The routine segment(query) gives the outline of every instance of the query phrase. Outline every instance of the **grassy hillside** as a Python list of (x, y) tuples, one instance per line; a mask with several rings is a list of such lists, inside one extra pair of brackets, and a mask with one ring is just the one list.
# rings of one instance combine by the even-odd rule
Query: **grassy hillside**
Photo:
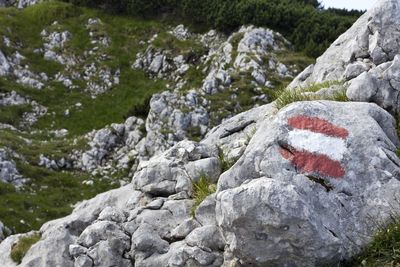
[[(66, 49), (68, 53), (80, 55), (93, 46), (90, 42), (87, 31), (84, 26), (90, 18), (101, 18), (104, 26), (103, 30), (112, 40), (111, 45), (102, 51), (112, 56), (104, 64), (117, 67), (121, 70), (120, 84), (108, 92), (94, 98), (82, 89), (69, 90), (59, 82), (49, 81), (42, 90), (35, 89), (17, 84), (13, 78), (0, 78), (0, 93), (15, 91), (21, 95), (35, 101), (48, 108), (47, 116), (41, 117), (31, 129), (18, 127), (23, 113), (31, 109), (30, 105), (14, 106), (5, 106), (0, 108), (0, 123), (8, 123), (18, 128), (22, 131), (0, 130), (0, 147), (9, 149), (18, 155), (14, 160), (21, 175), (30, 178), (29, 182), (21, 188), (0, 182), (0, 220), (16, 232), (23, 232), (38, 228), (46, 221), (69, 214), (74, 203), (119, 186), (119, 180), (125, 177), (125, 173), (120, 173), (112, 177), (93, 177), (89, 174), (77, 171), (54, 171), (38, 166), (40, 154), (59, 159), (67, 155), (74, 149), (83, 149), (87, 143), (80, 137), (91, 130), (101, 128), (111, 123), (123, 122), (126, 117), (132, 115), (135, 106), (142, 107), (152, 94), (165, 89), (164, 82), (151, 80), (141, 71), (136, 71), (129, 67), (141, 47), (139, 41), (151, 37), (154, 33), (165, 30), (165, 26), (155, 21), (148, 21), (119, 16), (113, 16), (98, 10), (76, 7), (70, 4), (58, 2), (50, 2), (36, 5), (22, 10), (11, 8), (0, 8), (0, 37), (7, 36), (13, 44), (18, 44), (18, 51), (25, 57), (24, 62), (35, 72), (44, 72), (50, 76), (62, 71), (64, 67), (59, 63), (47, 60), (33, 51), (43, 45), (43, 40), (40, 34), (44, 29), (52, 29), (54, 20), (58, 22), (59, 30), (68, 30), (73, 36)], [(67, 129), (69, 133), (66, 138), (56, 138), (50, 131), (56, 129)], [(0, 49), (7, 55), (14, 53), (16, 49), (8, 47), (1, 40)], [(93, 185), (82, 184), (87, 180), (93, 180)], [(67, 118), (63, 112), (70, 108), (70, 114)], [(78, 109), (74, 107), (77, 102), (83, 105)]]
[(123, 0), (119, 1), (111, 0), (63, 0), (72, 3), (105, 9), (116, 13), (131, 14), (138, 16), (150, 18), (159, 18), (172, 17), (199, 29), (216, 28), (222, 31), (230, 32), (245, 24), (251, 24), (270, 28), (280, 32), (294, 44), (298, 50), (306, 53), (310, 56), (315, 57), (323, 53), (328, 46), (342, 33), (349, 28), (362, 13), (362, 11), (341, 9), (322, 9), (319, 1), (315, 0), (168, 0), (164, 1), (156, 0)]
[[(95, 63), (98, 69), (107, 68), (120, 71), (119, 83), (103, 94), (93, 95), (85, 91), (86, 83), (95, 82), (98, 77), (93, 77), (88, 82), (78, 78), (73, 80), (76, 87), (68, 88), (62, 82), (51, 79), (45, 81), (42, 89), (37, 89), (17, 83), (13, 75), (0, 77), (0, 95), (14, 91), (20, 95), (47, 108), (47, 113), (30, 127), (21, 125), (25, 113), (32, 111), (32, 105), (0, 106), (0, 122), (14, 126), (18, 130), (0, 129), (0, 149), (6, 149), (14, 160), (21, 175), (30, 180), (20, 188), (0, 182), (0, 203), (4, 203), (0, 208), (0, 220), (15, 232), (24, 232), (39, 228), (44, 222), (69, 214), (73, 204), (120, 185), (121, 180), (128, 182), (127, 169), (107, 176), (93, 175), (87, 172), (67, 169), (59, 170), (51, 170), (39, 165), (41, 155), (58, 160), (66, 157), (73, 151), (87, 149), (88, 143), (83, 136), (95, 129), (100, 129), (112, 123), (123, 123), (127, 117), (134, 115), (145, 119), (150, 97), (155, 93), (165, 91), (172, 79), (152, 79), (142, 70), (134, 70), (131, 66), (138, 52), (143, 52), (148, 46), (147, 41), (157, 34), (153, 44), (157, 49), (168, 50), (173, 56), (186, 55), (196, 60), (208, 52), (194, 39), (180, 40), (165, 32), (176, 26), (154, 19), (142, 19), (129, 16), (116, 15), (97, 9), (75, 6), (69, 3), (54, 1), (48, 1), (20, 10), (13, 8), (0, 8), (0, 49), (8, 57), (19, 54), (23, 57), (20, 65), (35, 73), (44, 73), (49, 77), (55, 77), (58, 73), (73, 76), (73, 72), (84, 73), (86, 66)], [(220, 106), (231, 106), (227, 100), (235, 93), (241, 108), (235, 112), (243, 111), (253, 107), (254, 85), (249, 86), (252, 81), (248, 74), (244, 73), (235, 78), (233, 85), (227, 90), (215, 95), (207, 96), (210, 101), (210, 112), (214, 114), (215, 120), (210, 123), (215, 124), (228, 115)], [(46, 42), (42, 32), (52, 33), (68, 31), (71, 36), (64, 47), (57, 48), (59, 53), (77, 59), (75, 64), (71, 66), (62, 65), (56, 61), (44, 59), (42, 50)], [(203, 66), (192, 65), (185, 75), (187, 82), (182, 89), (183, 93), (191, 89), (200, 87), (204, 78)], [(291, 50), (278, 55), (280, 61), (291, 65), (295, 63), (299, 71), (314, 60)], [(112, 40), (107, 47), (92, 42), (92, 36), (106, 37)], [(275, 86), (283, 86), (291, 80), (287, 77), (270, 77)], [(88, 20), (98, 17), (101, 22), (88, 30)], [(66, 129), (69, 133), (64, 137), (56, 137), (54, 130)], [(198, 140), (198, 129), (193, 129), (192, 139)], [(103, 55), (107, 55), (106, 59), (102, 60)]]

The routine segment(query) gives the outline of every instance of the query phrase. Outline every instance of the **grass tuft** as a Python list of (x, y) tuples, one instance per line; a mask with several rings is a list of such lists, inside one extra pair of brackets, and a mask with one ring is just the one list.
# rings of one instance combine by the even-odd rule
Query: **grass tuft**
[(20, 264), (23, 258), (29, 249), (36, 243), (40, 240), (41, 236), (39, 233), (35, 233), (35, 234), (28, 236), (20, 238), (18, 242), (12, 247), (11, 251), (11, 255), (10, 255), (12, 260), (17, 263)]
[(305, 101), (322, 100), (329, 100), (340, 101), (344, 102), (349, 100), (346, 95), (346, 91), (344, 89), (337, 92), (332, 96), (325, 96), (313, 94), (324, 88), (327, 88), (333, 85), (340, 85), (340, 82), (326, 82), (324, 83), (314, 84), (306, 88), (303, 88), (291, 90), (285, 90), (277, 91), (276, 104), (277, 108), (280, 109), (292, 103), (297, 102)]
[(220, 147), (218, 147), (218, 157), (219, 155), (220, 164), (222, 172), (224, 172), (230, 169), (236, 162), (235, 160), (227, 157), (224, 153), (222, 148)]
[(193, 191), (192, 196), (195, 201), (195, 203), (191, 211), (192, 216), (194, 216), (196, 210), (203, 200), (208, 196), (216, 192), (217, 186), (211, 182), (209, 178), (204, 175), (202, 175), (199, 180), (193, 183)]

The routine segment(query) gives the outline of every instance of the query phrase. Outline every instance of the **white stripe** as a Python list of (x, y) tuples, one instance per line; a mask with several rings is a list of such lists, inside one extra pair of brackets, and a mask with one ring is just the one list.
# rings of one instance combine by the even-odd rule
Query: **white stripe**
[(346, 145), (344, 140), (340, 138), (333, 137), (319, 133), (311, 132), (313, 131), (295, 129), (289, 132), (288, 141), (289, 145), (298, 150), (303, 151), (307, 151), (313, 153), (322, 154), (327, 156), (334, 160), (339, 161), (342, 159), (346, 150)]

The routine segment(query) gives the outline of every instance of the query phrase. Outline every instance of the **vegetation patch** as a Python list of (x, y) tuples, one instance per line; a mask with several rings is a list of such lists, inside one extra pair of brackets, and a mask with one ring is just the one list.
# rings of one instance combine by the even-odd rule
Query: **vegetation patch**
[(218, 147), (218, 157), (219, 155), (220, 164), (222, 172), (224, 172), (230, 169), (236, 162), (236, 160), (231, 158), (228, 158), (225, 154), (222, 148), (220, 147)]
[(209, 178), (204, 175), (202, 175), (199, 180), (193, 183), (193, 191), (192, 196), (195, 202), (193, 207), (192, 208), (191, 212), (192, 216), (195, 216), (195, 211), (204, 200), (207, 197), (212, 194), (216, 192), (217, 186), (217, 185), (211, 182)]
[(389, 267), (400, 266), (400, 226), (399, 222), (394, 223), (384, 230), (379, 231), (374, 238), (371, 244), (359, 255), (354, 258), (352, 262), (347, 265), (350, 267), (355, 266), (380, 267)]
[(35, 234), (23, 237), (21, 237), (18, 241), (18, 243), (14, 244), (11, 250), (11, 259), (15, 262), (19, 264), (21, 263), (23, 258), (30, 248), (41, 239), (41, 235), (39, 233), (35, 233)]
[(279, 110), (286, 106), (292, 103), (304, 101), (323, 100), (343, 101), (342, 102), (348, 101), (345, 89), (341, 89), (330, 96), (323, 95), (319, 95), (315, 94), (315, 93), (324, 88), (328, 88), (334, 85), (340, 85), (340, 82), (326, 82), (324, 83), (314, 84), (306, 88), (295, 89), (291, 90), (286, 90), (284, 89), (280, 91), (275, 91), (278, 96), (276, 99), (276, 105)]

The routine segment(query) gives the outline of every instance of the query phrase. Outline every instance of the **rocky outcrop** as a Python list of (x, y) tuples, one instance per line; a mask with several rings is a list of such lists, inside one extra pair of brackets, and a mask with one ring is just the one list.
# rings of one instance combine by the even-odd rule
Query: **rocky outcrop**
[[(400, 184), (400, 162), (395, 152), (399, 143), (396, 133), (394, 118), (374, 104), (360, 103), (341, 103), (322, 101), (293, 104), (278, 113), (272, 121), (260, 127), (247, 148), (244, 154), (234, 166), (220, 177), (217, 198), (217, 221), (223, 232), (230, 250), (245, 263), (257, 266), (277, 265), (314, 266), (330, 263), (336, 263), (351, 257), (370, 241), (378, 226), (391, 221), (392, 216), (399, 216), (400, 204), (395, 200)], [(369, 130), (365, 132), (366, 124)]]
[(0, 242), (2, 242), (5, 238), (11, 234), (11, 232), (0, 220)]
[(194, 90), (183, 95), (177, 93), (165, 92), (158, 94), (154, 94), (150, 102), (150, 111), (146, 120), (146, 128), (147, 134), (144, 142), (140, 148), (140, 153), (142, 157), (147, 158), (160, 153), (173, 146), (180, 141), (187, 138), (200, 140), (207, 132), (209, 128), (209, 115), (207, 110), (208, 104), (207, 100), (201, 97)]
[(289, 88), (302, 87), (306, 87), (314, 83), (342, 80), (348, 82), (348, 87), (347, 95), (350, 100), (366, 102), (374, 102), (391, 112), (398, 112), (400, 109), (399, 94), (400, 88), (397, 81), (400, 49), (398, 45), (398, 41), (400, 34), (397, 29), (400, 25), (400, 2), (396, 0), (384, 0), (379, 2), (365, 14), (345, 33), (336, 40), (331, 46), (317, 61), (315, 65), (311, 66), (301, 73), (289, 86)]
[(2, 182), (11, 183), (17, 186), (19, 186), (23, 184), (26, 180), (17, 170), (15, 162), (10, 158), (9, 154), (6, 150), (2, 149), (0, 149), (0, 181)]
[[(172, 50), (157, 48), (153, 44), (160, 36), (156, 35), (147, 43), (149, 44), (145, 51), (137, 54), (136, 60), (132, 66), (135, 69), (143, 69), (151, 78), (169, 80), (169, 91), (154, 95), (150, 102), (150, 110), (146, 123), (147, 136), (141, 148), (140, 155), (145, 159), (162, 152), (184, 139), (199, 140), (203, 138), (209, 129), (243, 110), (238, 100), (240, 89), (236, 89), (236, 83), (245, 81), (249, 87), (253, 87), (254, 97), (252, 98), (255, 107), (261, 103), (267, 103), (271, 101), (261, 88), (274, 87), (267, 77), (290, 77), (296, 70), (296, 66), (286, 66), (277, 59), (276, 53), (289, 50), (291, 46), (280, 34), (264, 28), (256, 28), (252, 26), (242, 28), (227, 38), (214, 31), (210, 31), (202, 35), (190, 33), (184, 26), (180, 25), (168, 32), (179, 40), (190, 40), (203, 46), (205, 55), (176, 55)], [(182, 90), (188, 82), (186, 73), (190, 69), (202, 70), (203, 81), (199, 88), (193, 88), (188, 91)], [(225, 97), (224, 105), (229, 106), (225, 111), (216, 107), (211, 96), (228, 90), (232, 91), (229, 97)]]
[(99, 174), (104, 175), (113, 174), (119, 170), (132, 168), (135, 170), (138, 163), (138, 147), (140, 142), (144, 136), (144, 120), (134, 117), (129, 117), (124, 123), (116, 124), (116, 123), (102, 129), (93, 131), (86, 135), (85, 139), (89, 140), (89, 149), (85, 151), (74, 151), (69, 157), (72, 167), (86, 171), (95, 175)]
[[(108, 266), (113, 263), (123, 266), (229, 266), (236, 263), (245, 266), (316, 266), (342, 262), (361, 250), (368, 243), (379, 226), (387, 224), (395, 216), (400, 215), (400, 204), (396, 201), (400, 185), (400, 161), (395, 152), (399, 143), (392, 116), (373, 103), (342, 103), (326, 101), (297, 102), (278, 112), (272, 104), (238, 115), (212, 131), (202, 143), (183, 141), (147, 162), (141, 162), (130, 185), (103, 194), (78, 206), (70, 216), (45, 224), (41, 229), (42, 239), (30, 249), (20, 266), (27, 266), (44, 264), (70, 266)], [(251, 132), (253, 133), (237, 154), (238, 161), (221, 176), (222, 160), (217, 146), (229, 149)], [(212, 182), (218, 182), (218, 191), (204, 199), (198, 207), (194, 207), (193, 183), (205, 176)], [(12, 236), (0, 244), (0, 250), (4, 252)]]
[(11, 67), (7, 59), (1, 50), (0, 51), (0, 76), (4, 76), (7, 75), (11, 71)]
[(42, 1), (40, 0), (0, 0), (0, 7), (7, 7), (14, 6), (20, 8), (24, 8), (38, 3)]
[(232, 34), (225, 43), (222, 44), (219, 49), (211, 51), (206, 57), (205, 64), (209, 64), (208, 73), (203, 82), (202, 89), (206, 94), (214, 94), (225, 87), (230, 85), (233, 81), (232, 77), (239, 73), (244, 73), (249, 72), (255, 85), (264, 86), (272, 86), (267, 76), (275, 74), (291, 77), (291, 71), (283, 64), (276, 60), (274, 53), (284, 50), (289, 49), (290, 43), (279, 34), (269, 29), (250, 27), (243, 27), (237, 32)]

